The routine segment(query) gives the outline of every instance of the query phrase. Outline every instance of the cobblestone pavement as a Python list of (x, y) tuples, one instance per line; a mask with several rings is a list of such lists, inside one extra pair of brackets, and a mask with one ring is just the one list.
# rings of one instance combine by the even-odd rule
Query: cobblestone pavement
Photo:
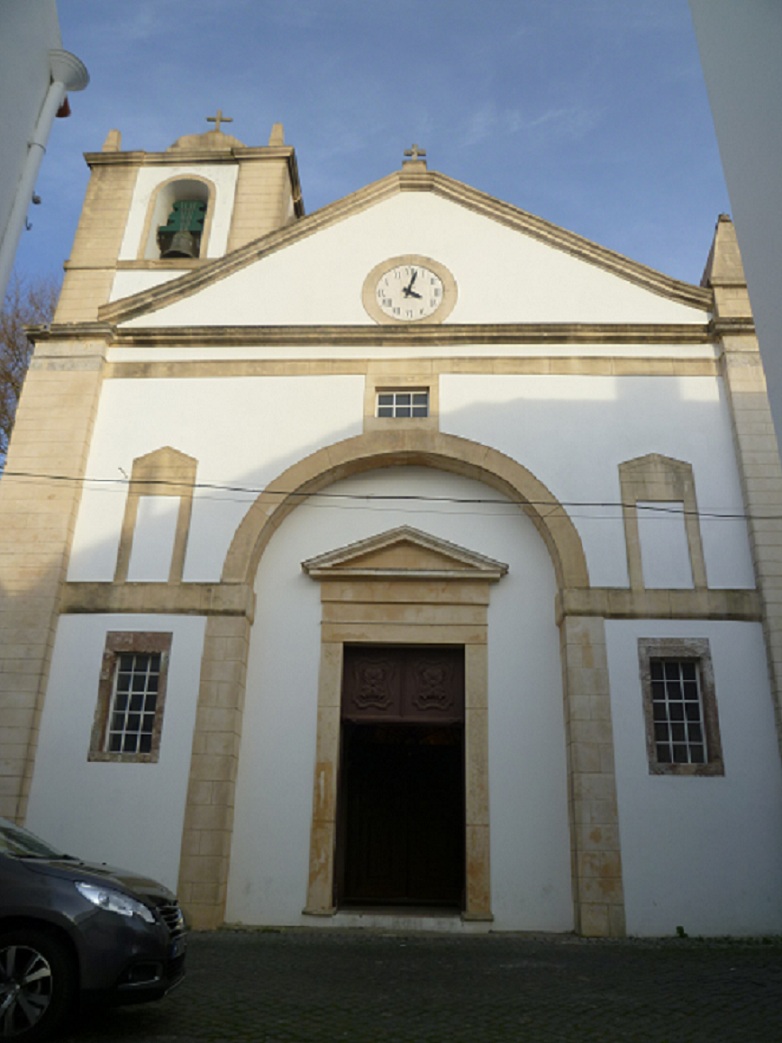
[(186, 982), (159, 1004), (86, 1013), (67, 1037), (67, 1043), (172, 1043), (176, 1041), (279, 1043), (446, 1043), (636, 1041), (655, 1043), (780, 1043), (782, 1039), (782, 939), (749, 942), (688, 940), (599, 942), (572, 938), (517, 935), (466, 936), (293, 929), (289, 930), (224, 931), (191, 935)]

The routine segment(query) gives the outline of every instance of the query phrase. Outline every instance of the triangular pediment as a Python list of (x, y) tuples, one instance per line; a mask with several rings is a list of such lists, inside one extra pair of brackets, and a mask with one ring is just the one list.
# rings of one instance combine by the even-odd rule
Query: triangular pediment
[(362, 291), (369, 273), (383, 261), (406, 256), (431, 257), (452, 272), (459, 298), (444, 325), (559, 322), (582, 323), (615, 322), (704, 323), (711, 304), (711, 291), (671, 278), (437, 172), (402, 170), (176, 279), (107, 304), (99, 312), (101, 319), (131, 331), (165, 327), (171, 329), (374, 325), (362, 303)]
[(315, 579), (346, 578), (468, 579), (495, 582), (508, 572), (508, 565), (411, 527), (403, 526), (312, 558), (302, 563), (302, 569)]

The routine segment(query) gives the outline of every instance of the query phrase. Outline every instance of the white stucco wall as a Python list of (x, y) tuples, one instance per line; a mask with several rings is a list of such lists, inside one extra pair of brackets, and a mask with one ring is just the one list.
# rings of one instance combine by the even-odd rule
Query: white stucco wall
[(129, 582), (167, 582), (174, 549), (180, 502), (178, 497), (145, 495), (139, 498), (132, 550), (129, 560), (127, 578)]
[(701, 323), (708, 320), (705, 312), (661, 297), (602, 269), (428, 192), (404, 192), (299, 240), (181, 301), (129, 321), (128, 326), (224, 325), (229, 324), (367, 324), (370, 320), (362, 304), (362, 287), (369, 272), (384, 259), (412, 253), (429, 256), (449, 268), (458, 286), (458, 301), (447, 323), (566, 322), (640, 322)]
[(364, 381), (362, 376), (303, 377), (110, 380), (103, 387), (86, 473), (89, 477), (81, 502), (69, 571), (71, 580), (109, 580), (114, 577), (128, 478), (135, 458), (168, 445), (198, 460), (197, 480), (184, 578), (193, 581), (218, 580), (228, 547), (238, 524), (262, 488), (289, 466), (321, 446), (360, 433), (363, 410)]
[[(618, 463), (653, 452), (689, 462), (693, 468), (709, 586), (717, 587), (755, 587), (746, 528), (744, 520), (709, 515), (742, 515), (743, 509), (727, 404), (720, 380), (710, 377), (646, 377), (471, 375), (445, 374), (440, 381), (440, 414), (442, 430), (494, 447), (526, 466), (568, 510), (583, 542), (593, 585), (620, 586), (628, 585)], [(663, 562), (659, 571), (645, 577), (649, 586), (667, 585)]]
[(686, 530), (685, 506), (682, 501), (638, 501), (636, 506), (641, 555), (642, 574), (646, 588), (691, 589), (694, 585), (692, 565)]
[[(569, 511), (583, 541), (593, 585), (627, 586), (618, 463), (655, 451), (693, 465), (709, 586), (753, 588), (754, 581), (727, 405), (718, 378), (472, 375), (442, 375), (440, 382), (441, 430), (499, 449), (528, 468)], [(290, 465), (322, 446), (361, 433), (364, 380), (360, 375), (337, 376), (110, 380), (104, 384), (87, 471), (90, 479), (82, 499), (69, 572), (71, 580), (110, 580), (114, 573), (128, 477), (135, 458), (168, 444), (198, 459), (197, 483), (184, 576), (185, 580), (218, 580), (230, 541), (240, 521), (259, 492)], [(670, 560), (647, 553), (644, 563), (649, 587), (670, 586)]]
[[(628, 934), (671, 935), (679, 925), (690, 935), (750, 935), (782, 932), (782, 775), (760, 623), (673, 621), (611, 621), (606, 624), (619, 808), (619, 818)], [(710, 642), (725, 770), (724, 776), (702, 777), (649, 775), (637, 646), (638, 638), (707, 638)]]
[[(207, 346), (170, 343), (127, 347), (111, 345), (106, 349), (109, 362), (140, 361), (200, 361), (217, 358), (221, 360), (292, 359), (395, 359), (424, 358), (431, 359), (473, 358), (487, 353), (487, 347), (477, 334), (474, 340), (465, 340), (455, 344), (428, 344), (426, 348), (408, 343), (379, 344), (374, 342), (371, 333), (365, 343), (325, 339), (319, 343), (281, 344), (270, 339), (255, 345), (217, 343)], [(571, 358), (576, 354), (580, 357), (651, 359), (716, 359), (719, 353), (713, 344), (705, 343), (686, 344), (676, 343), (597, 343), (579, 344), (576, 351), (572, 343), (560, 342), (527, 343), (523, 344), (499, 341), (491, 343), (490, 357), (537, 358)], [(182, 276), (180, 271), (171, 278)]]
[[(275, 924), (299, 923), (306, 898), (314, 760), (321, 611), (319, 585), (301, 572), (300, 561), (405, 523), (510, 564), (509, 574), (492, 589), (489, 613), (489, 667), (491, 858), (495, 929), (572, 930), (572, 909), (564, 731), (558, 633), (554, 621), (554, 577), (547, 551), (532, 524), (514, 506), (485, 507), (444, 502), (446, 498), (499, 497), (482, 484), (423, 468), (372, 472), (328, 487), (341, 499), (299, 507), (273, 536), (260, 564), (256, 587), (259, 599), (250, 655), (227, 911), (228, 921)], [(381, 507), (360, 501), (367, 493), (408, 496), (419, 493), (444, 499), (435, 505), (386, 502)]]
[(166, 270), (158, 269), (154, 270), (134, 269), (118, 271), (114, 277), (109, 298), (112, 301), (137, 293), (143, 292), (163, 283), (171, 282), (185, 274), (182, 270)]
[[(79, 615), (60, 617), (42, 721), (26, 824), (67, 852), (89, 860), (107, 862), (144, 873), (176, 889), (184, 812), (199, 682), (205, 620), (199, 617), (135, 615)], [(159, 761), (151, 764), (90, 762), (88, 757), (106, 635), (110, 631), (146, 631), (173, 633)]]

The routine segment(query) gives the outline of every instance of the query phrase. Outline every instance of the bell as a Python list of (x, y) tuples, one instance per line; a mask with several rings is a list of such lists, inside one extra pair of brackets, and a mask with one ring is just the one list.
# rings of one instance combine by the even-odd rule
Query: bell
[(174, 233), (169, 246), (161, 255), (162, 258), (197, 258), (199, 255), (198, 245), (195, 238), (190, 231), (181, 230)]

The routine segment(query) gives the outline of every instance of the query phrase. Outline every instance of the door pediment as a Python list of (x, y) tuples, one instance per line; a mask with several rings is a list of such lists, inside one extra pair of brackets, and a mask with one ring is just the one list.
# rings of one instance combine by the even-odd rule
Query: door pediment
[(368, 579), (389, 578), (418, 580), (423, 579), (451, 579), (496, 582), (509, 571), (506, 564), (408, 526), (402, 526), (370, 538), (353, 543), (302, 562), (302, 569), (314, 579), (364, 578)]

